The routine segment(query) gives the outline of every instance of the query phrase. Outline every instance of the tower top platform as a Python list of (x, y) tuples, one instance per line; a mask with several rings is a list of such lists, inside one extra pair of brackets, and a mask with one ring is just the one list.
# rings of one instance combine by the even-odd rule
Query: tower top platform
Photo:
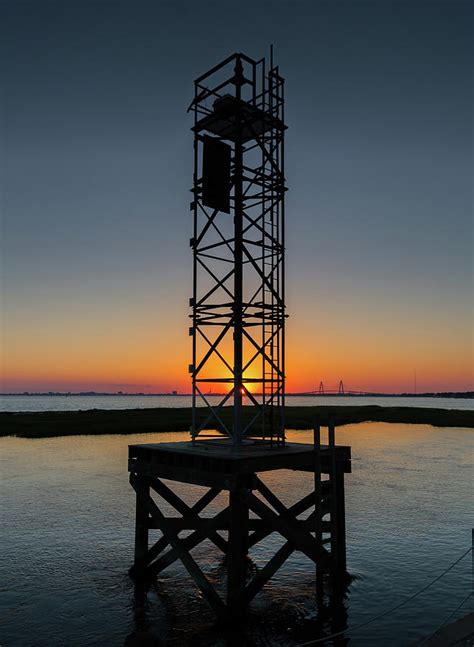
[[(212, 113), (200, 119), (192, 129), (195, 132), (207, 131), (224, 139), (235, 142), (239, 132), (243, 143), (252, 140), (273, 129), (284, 131), (286, 127), (280, 119), (247, 102), (228, 94), (214, 101)], [(243, 122), (241, 126), (237, 125), (239, 117)]]

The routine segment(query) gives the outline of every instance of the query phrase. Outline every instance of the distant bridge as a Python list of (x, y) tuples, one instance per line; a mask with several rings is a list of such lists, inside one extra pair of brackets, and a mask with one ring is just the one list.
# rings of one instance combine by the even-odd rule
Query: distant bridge
[(351, 390), (345, 389), (344, 385), (343, 380), (340, 380), (338, 387), (333, 389), (329, 389), (325, 388), (324, 384), (321, 380), (318, 389), (310, 391), (297, 393), (293, 393), (292, 395), (310, 396), (311, 395), (321, 396), (328, 395), (379, 395), (376, 393), (368, 391), (356, 390)]
[(340, 396), (347, 395), (390, 395), (378, 392), (366, 391), (348, 390), (340, 391), (337, 389), (325, 389), (322, 393), (318, 390), (303, 392), (297, 392), (287, 393), (287, 395), (310, 396), (342, 395)]

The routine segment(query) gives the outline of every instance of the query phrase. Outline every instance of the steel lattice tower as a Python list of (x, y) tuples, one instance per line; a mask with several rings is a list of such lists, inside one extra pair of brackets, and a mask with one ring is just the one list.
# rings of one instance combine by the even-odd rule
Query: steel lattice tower
[[(196, 79), (194, 99), (189, 109), (194, 113), (194, 169), (191, 208), (193, 212), (194, 232), (190, 242), (193, 254), (193, 295), (191, 299), (192, 375), (193, 415), (191, 435), (194, 441), (210, 423), (239, 445), (249, 436), (284, 444), (285, 364), (285, 335), (284, 198), (286, 190), (284, 176), (284, 81), (277, 66), (236, 53)], [(222, 414), (224, 406), (233, 403), (232, 424), (224, 422)], [(223, 394), (218, 404), (211, 404), (208, 397), (210, 392)], [(204, 404), (207, 409), (205, 417), (198, 416), (198, 408)]]

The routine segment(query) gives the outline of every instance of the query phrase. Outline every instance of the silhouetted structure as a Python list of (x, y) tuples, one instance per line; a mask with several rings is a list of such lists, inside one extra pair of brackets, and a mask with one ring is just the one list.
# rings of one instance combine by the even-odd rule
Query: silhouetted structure
[[(193, 194), (194, 234), (191, 240), (194, 261), (192, 311), (193, 362), (190, 367), (193, 386), (192, 442), (144, 444), (129, 447), (130, 481), (136, 493), (135, 561), (130, 573), (139, 579), (154, 576), (179, 559), (218, 616), (226, 620), (242, 617), (249, 602), (296, 549), (306, 555), (317, 565), (318, 591), (322, 591), (322, 574), (329, 571), (338, 577), (346, 572), (345, 549), (344, 474), (351, 470), (350, 447), (335, 447), (335, 425), (328, 426), (328, 443), (322, 446), (319, 425), (315, 426), (314, 444), (286, 443), (284, 431), (284, 269), (283, 80), (272, 61), (268, 70), (264, 58), (256, 62), (242, 54), (234, 54), (195, 81), (195, 97), (190, 108), (194, 113), (194, 179)], [(280, 469), (302, 470), (312, 474), (310, 491), (288, 508), (261, 479), (258, 473)], [(190, 552), (207, 538), (224, 554), (228, 586), (224, 601)], [(247, 578), (247, 557), (251, 548), (276, 531), (285, 542), (253, 577)], [(187, 504), (162, 478), (208, 488), (193, 505)], [(228, 494), (228, 505), (219, 512), (206, 517), (202, 514), (222, 491)], [(217, 384), (229, 388), (217, 406), (212, 406), (205, 394)], [(200, 398), (208, 408), (207, 420), (197, 425), (196, 407)], [(233, 398), (232, 426), (225, 424), (220, 411)], [(211, 419), (216, 423), (216, 434), (200, 433)], [(252, 393), (248, 385), (257, 385), (262, 391), (261, 402)], [(161, 533), (150, 546), (150, 533), (157, 530)], [(179, 516), (165, 516), (170, 505)], [(252, 405), (243, 408), (244, 394)], [(156, 495), (166, 506), (157, 504)]]
[[(216, 429), (230, 437), (236, 446), (249, 436), (284, 442), (285, 367), (284, 336), (285, 311), (284, 294), (284, 130), (284, 80), (272, 60), (267, 70), (265, 59), (255, 61), (242, 54), (231, 56), (196, 80), (194, 97), (190, 109), (194, 115), (194, 172), (192, 209), (194, 220), (194, 232), (191, 240), (193, 267), (192, 325), (189, 331), (193, 341), (193, 360), (190, 366), (193, 394), (193, 409), (204, 403), (209, 409), (209, 417), (199, 425), (193, 415), (192, 436), (195, 440), (210, 421), (215, 421)], [(233, 426), (227, 427), (220, 415), (221, 407), (233, 400)], [(206, 396), (207, 389), (217, 389), (227, 389), (218, 405), (212, 405)], [(243, 419), (242, 405), (244, 396), (255, 412)], [(252, 392), (262, 393), (258, 400)]]
[[(129, 461), (130, 481), (137, 494), (135, 543), (135, 561), (130, 573), (137, 579), (154, 577), (179, 559), (218, 616), (225, 620), (241, 618), (248, 604), (295, 550), (302, 552), (316, 564), (318, 596), (322, 595), (324, 573), (331, 573), (336, 582), (345, 579), (346, 567), (344, 489), (344, 473), (351, 472), (350, 447), (335, 446), (335, 428), (331, 424), (328, 429), (328, 444), (321, 445), (319, 425), (315, 427), (314, 444), (288, 443), (284, 446), (269, 446), (262, 443), (243, 445), (236, 449), (230, 443), (214, 441), (144, 444), (129, 447)], [(256, 473), (288, 468), (314, 474), (313, 485), (309, 492), (289, 506), (285, 505)], [(222, 599), (189, 551), (208, 539), (226, 556), (227, 580), (226, 599)], [(274, 532), (278, 533), (285, 541), (269, 561), (251, 577), (247, 578), (247, 556), (251, 548)], [(208, 488), (193, 505), (187, 503), (161, 479), (203, 486)], [(211, 516), (200, 515), (222, 491), (228, 491), (228, 506)], [(150, 545), (150, 533), (158, 529), (162, 534)], [(151, 495), (159, 496), (165, 504), (164, 511)], [(177, 516), (165, 516), (170, 506), (176, 511)], [(182, 531), (192, 531), (187, 536), (179, 537)], [(228, 535), (224, 538), (218, 531), (225, 531)], [(250, 518), (249, 512), (253, 512), (257, 518)]]

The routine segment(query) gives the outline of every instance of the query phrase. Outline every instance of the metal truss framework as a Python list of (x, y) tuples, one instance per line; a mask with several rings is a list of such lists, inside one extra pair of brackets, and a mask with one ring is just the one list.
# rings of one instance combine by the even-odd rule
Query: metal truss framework
[[(193, 417), (191, 435), (194, 440), (211, 426), (230, 437), (237, 446), (250, 436), (284, 444), (285, 365), (284, 232), (284, 196), (286, 191), (284, 172), (284, 81), (272, 60), (268, 69), (265, 59), (256, 61), (238, 52), (195, 80), (195, 94), (190, 109), (194, 114), (194, 162), (192, 211), (194, 218), (194, 231), (190, 242), (193, 253), (193, 294), (190, 304), (192, 311), (192, 365)], [(210, 139), (229, 145), (231, 151), (228, 211), (207, 206), (203, 190), (203, 154), (205, 142)], [(225, 423), (222, 414), (223, 406), (233, 404), (232, 424)], [(221, 395), (217, 404), (210, 404), (209, 393)], [(205, 405), (206, 415), (198, 416), (198, 407)], [(252, 406), (243, 410), (244, 402)]]

